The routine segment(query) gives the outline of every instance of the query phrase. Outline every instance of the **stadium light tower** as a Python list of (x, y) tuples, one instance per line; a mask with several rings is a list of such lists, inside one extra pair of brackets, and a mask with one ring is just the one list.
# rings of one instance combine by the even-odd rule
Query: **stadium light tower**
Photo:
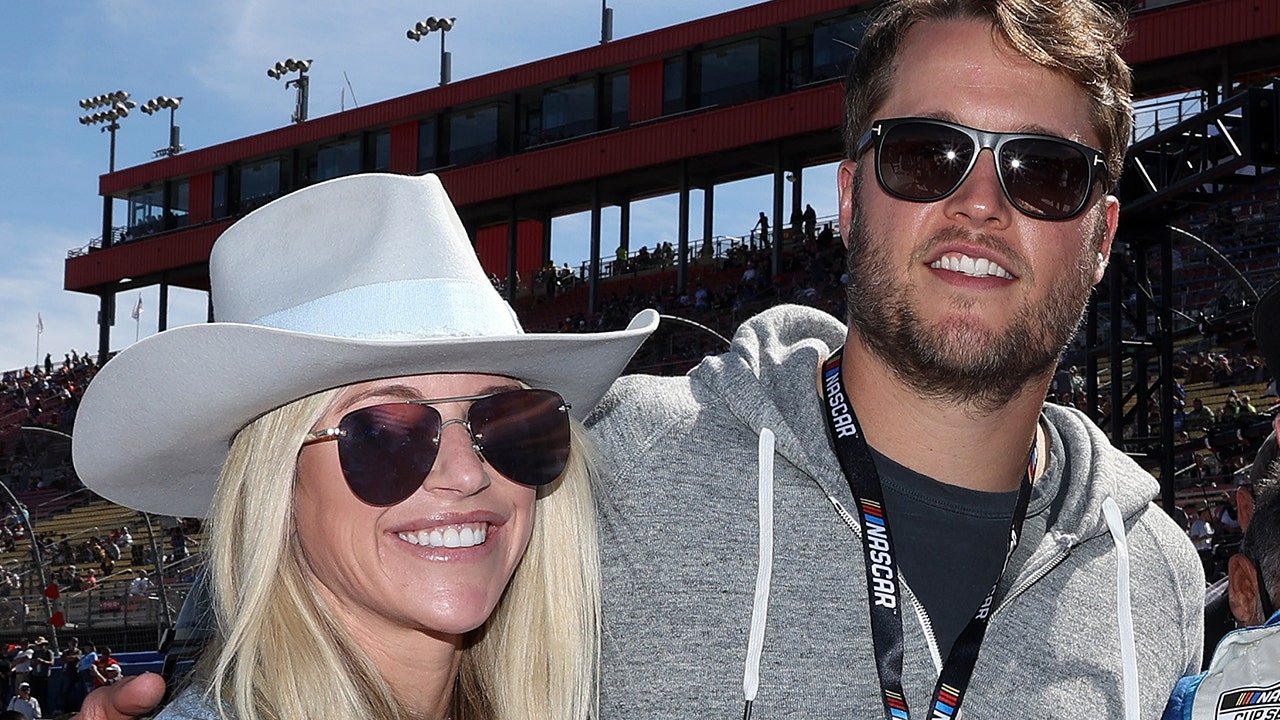
[(107, 109), (79, 117), (79, 123), (87, 126), (102, 123), (109, 123), (101, 131), (110, 133), (110, 148), (109, 171), (114, 173), (116, 141), (116, 132), (119, 128), (118, 120), (127, 116), (130, 110), (136, 107), (136, 103), (129, 99), (131, 94), (126, 91), (118, 91), (85, 99), (78, 102), (81, 108), (87, 110), (101, 107)]
[(142, 112), (151, 115), (163, 109), (169, 109), (169, 147), (154, 151), (154, 157), (173, 156), (184, 150), (179, 141), (180, 128), (174, 124), (174, 115), (176, 110), (180, 105), (183, 99), (182, 97), (159, 96), (148, 101), (141, 106)]
[(445, 51), (445, 34), (454, 28), (456, 18), (439, 18), (432, 16), (423, 21), (416, 23), (406, 34), (408, 39), (418, 42), (423, 37), (434, 31), (439, 31), (441, 40), (440, 51), (440, 86), (450, 83), (451, 69), (451, 55)]
[[(125, 117), (136, 105), (127, 91), (119, 91), (83, 99), (78, 103), (82, 109), (107, 108), (78, 118), (81, 124), (87, 126), (103, 123), (108, 123), (100, 131), (110, 133), (109, 173), (114, 172), (116, 149), (116, 132), (119, 128), (119, 120)], [(105, 291), (100, 294), (98, 366), (108, 362), (110, 349), (110, 325), (114, 323), (115, 297), (113, 292)], [(113, 245), (113, 197), (107, 193), (103, 198), (102, 231), (100, 246), (105, 249)]]
[(290, 58), (279, 62), (266, 71), (268, 76), (278, 80), (284, 75), (295, 71), (299, 73), (298, 77), (285, 83), (286, 89), (294, 85), (297, 89), (297, 97), (295, 111), (291, 119), (295, 123), (301, 123), (307, 121), (308, 93), (309, 79), (306, 74), (314, 60), (298, 60)]

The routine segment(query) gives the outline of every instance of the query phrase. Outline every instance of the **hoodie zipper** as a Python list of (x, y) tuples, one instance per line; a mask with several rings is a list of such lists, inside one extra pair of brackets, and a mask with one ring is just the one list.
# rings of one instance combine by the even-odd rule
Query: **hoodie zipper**
[(1046, 576), (1069, 555), (1069, 548), (1061, 550), (1033, 573), (1025, 578), (1010, 589), (992, 612), (992, 617), (999, 613), (1010, 601)]
[[(906, 592), (916, 613), (917, 618), (922, 626), (935, 667), (936, 672), (940, 674), (942, 662), (939, 647), (931, 620), (927, 612), (903, 579), (901, 586)], [(839, 515), (861, 541), (862, 537), (861, 527), (856, 518), (851, 515), (836, 498), (828, 495), (827, 498), (834, 507)]]

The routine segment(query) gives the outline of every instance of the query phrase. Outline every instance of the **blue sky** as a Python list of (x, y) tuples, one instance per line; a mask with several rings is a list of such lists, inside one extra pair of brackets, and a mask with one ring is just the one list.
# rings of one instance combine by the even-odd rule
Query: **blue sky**
[[(445, 45), (452, 55), (454, 81), (591, 46), (600, 40), (599, 0), (439, 0), (433, 4), (403, 0), (234, 0), (222, 2), (175, 2), (171, 0), (48, 0), (38, 3), (5, 3), (6, 42), (0, 45), (0, 78), (8, 106), (1, 121), (6, 149), (0, 160), (0, 370), (29, 365), (50, 351), (58, 361), (69, 349), (97, 351), (97, 298), (61, 289), (66, 253), (100, 235), (102, 200), (97, 194), (98, 178), (108, 167), (109, 135), (78, 123), (80, 98), (126, 89), (139, 104), (160, 94), (185, 98), (175, 117), (187, 149), (204, 147), (289, 124), (294, 92), (266, 76), (266, 68), (287, 57), (313, 59), (309, 116), (317, 117), (421, 90), (439, 82), (439, 45), (434, 35), (418, 44), (405, 39), (405, 30), (429, 14), (458, 17)], [(614, 12), (615, 39), (746, 6), (731, 0), (609, 0)], [(757, 212), (771, 203), (768, 179), (760, 178), (717, 189), (714, 233), (738, 235), (751, 231)], [(117, 133), (117, 169), (150, 161), (153, 151), (167, 145), (168, 111), (149, 116), (134, 110)], [(657, 198), (632, 205), (632, 247), (675, 239), (675, 202)], [(129, 315), (139, 293), (119, 294), (111, 349), (118, 350), (156, 331), (157, 293), (154, 288), (142, 291), (143, 313), (137, 324)], [(582, 215), (557, 219), (553, 225), (553, 259), (575, 265), (586, 257), (587, 220)], [(835, 212), (834, 168), (829, 166), (806, 172), (806, 199), (824, 216)], [(204, 321), (205, 294), (175, 289), (170, 296), (170, 326)], [(606, 211), (603, 252), (609, 254), (617, 243), (616, 211)], [(691, 227), (701, 229), (700, 197), (694, 196)], [(116, 203), (116, 225), (123, 224), (125, 205)], [(36, 338), (37, 313), (43, 318), (44, 333)]]

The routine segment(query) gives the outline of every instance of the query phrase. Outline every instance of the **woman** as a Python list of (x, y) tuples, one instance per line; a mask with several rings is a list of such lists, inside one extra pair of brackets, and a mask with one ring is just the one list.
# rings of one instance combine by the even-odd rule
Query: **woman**
[(322, 183), (284, 197), (246, 216), (223, 234), (210, 254), (211, 289), (217, 323), (172, 329), (131, 346), (104, 367), (87, 390), (78, 416), (72, 455), (84, 482), (105, 498), (149, 512), (208, 519), (206, 542), (219, 641), (203, 658), (197, 681), (162, 717), (301, 718), (587, 718), (593, 710), (598, 629), (598, 573), (587, 448), (576, 422), (595, 404), (656, 324), (657, 314), (646, 310), (625, 331), (587, 335), (526, 335), (481, 268), (453, 207), (434, 176), (362, 175)]

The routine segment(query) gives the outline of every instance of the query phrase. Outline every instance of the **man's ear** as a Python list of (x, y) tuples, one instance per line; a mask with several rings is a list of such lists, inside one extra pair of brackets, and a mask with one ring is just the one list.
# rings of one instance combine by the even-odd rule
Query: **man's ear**
[(838, 200), (839, 226), (842, 241), (847, 249), (851, 235), (855, 209), (854, 196), (854, 189), (858, 167), (857, 163), (852, 160), (844, 160), (839, 164), (837, 172)]
[(1241, 554), (1235, 554), (1230, 557), (1228, 565), (1228, 584), (1229, 604), (1232, 614), (1238, 622), (1250, 626), (1260, 624), (1259, 598), (1256, 573), (1252, 561)]
[(1119, 202), (1117, 198), (1108, 194), (1104, 199), (1105, 229), (1097, 251), (1098, 263), (1095, 273), (1094, 283), (1095, 285), (1101, 282), (1108, 266), (1111, 249), (1118, 226), (1119, 214)]
[(1247, 530), (1251, 520), (1255, 505), (1255, 499), (1250, 488), (1244, 487), (1239, 487), (1236, 491), (1237, 519), (1241, 526), (1241, 530)]

